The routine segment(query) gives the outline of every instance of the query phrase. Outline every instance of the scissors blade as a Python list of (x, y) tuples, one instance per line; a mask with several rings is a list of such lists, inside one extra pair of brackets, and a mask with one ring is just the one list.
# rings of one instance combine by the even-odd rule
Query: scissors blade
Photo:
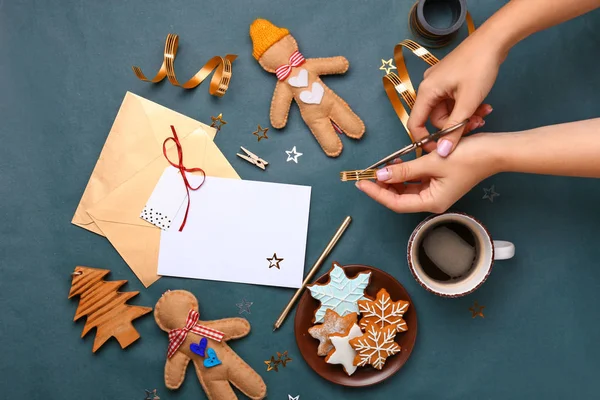
[(365, 171), (369, 169), (373, 169), (385, 164), (399, 157), (409, 153), (414, 150), (432, 141), (435, 141), (441, 137), (446, 135), (468, 124), (469, 118), (460, 123), (443, 130), (441, 130), (432, 134), (420, 141), (416, 142), (401, 149), (393, 153), (368, 167), (362, 170), (358, 173), (359, 175)]

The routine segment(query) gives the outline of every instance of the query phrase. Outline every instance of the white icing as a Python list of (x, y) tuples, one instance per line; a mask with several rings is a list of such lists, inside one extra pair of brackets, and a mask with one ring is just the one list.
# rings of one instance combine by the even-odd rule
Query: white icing
[(341, 364), (344, 368), (345, 372), (350, 376), (356, 371), (357, 367), (353, 365), (357, 353), (348, 342), (352, 339), (363, 335), (362, 331), (358, 325), (354, 324), (350, 330), (348, 335), (343, 337), (337, 337), (335, 336), (330, 338), (335, 349), (335, 350), (327, 360), (327, 363), (332, 364)]

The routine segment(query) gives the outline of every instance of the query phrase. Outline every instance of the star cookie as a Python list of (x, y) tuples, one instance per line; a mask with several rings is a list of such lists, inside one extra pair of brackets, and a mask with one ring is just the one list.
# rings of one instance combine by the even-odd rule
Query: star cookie
[(357, 323), (357, 315), (355, 312), (344, 317), (340, 317), (334, 310), (326, 310), (323, 323), (319, 325), (316, 325), (308, 329), (308, 333), (314, 338), (320, 341), (317, 353), (320, 356), (325, 356), (333, 349), (333, 345), (330, 339), (330, 335), (335, 334), (339, 334), (346, 335), (353, 325)]
[(379, 328), (383, 328), (389, 325), (395, 325), (397, 332), (403, 332), (408, 330), (406, 322), (402, 317), (409, 307), (409, 301), (401, 301), (393, 302), (389, 294), (384, 288), (378, 292), (375, 300), (358, 300), (358, 307), (362, 317), (360, 321), (360, 327), (364, 329), (371, 323), (376, 324)]
[(334, 349), (326, 356), (325, 361), (329, 364), (341, 364), (343, 367), (345, 372), (350, 376), (356, 371), (357, 367), (355, 364), (355, 358), (357, 357), (357, 353), (348, 342), (362, 335), (362, 331), (358, 325), (354, 324), (346, 336), (341, 336), (337, 334), (331, 335), (330, 339), (331, 339)]
[(392, 325), (382, 328), (380, 328), (376, 325), (372, 323), (368, 325), (364, 335), (350, 340), (350, 344), (354, 350), (358, 353), (354, 360), (354, 365), (361, 366), (371, 365), (378, 370), (382, 369), (388, 357), (400, 352), (401, 348), (394, 340), (397, 332), (396, 326)]
[(342, 317), (358, 311), (358, 301), (367, 299), (364, 294), (365, 289), (370, 282), (371, 272), (365, 272), (359, 273), (354, 279), (349, 279), (346, 275), (344, 270), (334, 261), (333, 266), (329, 273), (329, 282), (325, 284), (317, 284), (307, 285), (313, 298), (321, 302), (320, 306), (315, 313), (314, 323), (318, 323), (323, 322), (326, 310), (330, 309), (337, 312)]

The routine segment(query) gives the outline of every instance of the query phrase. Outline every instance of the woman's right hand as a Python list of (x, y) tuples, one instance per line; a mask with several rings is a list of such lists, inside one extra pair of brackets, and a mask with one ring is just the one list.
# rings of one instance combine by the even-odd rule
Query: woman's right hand
[[(446, 136), (437, 143), (437, 153), (444, 158), (451, 153), (460, 139), (461, 135), (484, 125), (483, 118), (493, 111), (489, 104), (481, 104), (491, 89), (496, 79), (500, 65), (505, 57), (505, 53), (488, 38), (484, 32), (477, 31), (466, 39), (453, 51), (438, 63), (427, 70), (419, 87), (417, 97), (408, 122), (408, 127), (413, 136), (417, 140), (425, 138), (429, 134), (424, 124), (430, 119), (435, 128), (442, 129), (448, 128), (470, 118), (470, 122), (466, 127)], [(424, 148), (428, 151), (433, 151), (436, 147), (433, 143)]]

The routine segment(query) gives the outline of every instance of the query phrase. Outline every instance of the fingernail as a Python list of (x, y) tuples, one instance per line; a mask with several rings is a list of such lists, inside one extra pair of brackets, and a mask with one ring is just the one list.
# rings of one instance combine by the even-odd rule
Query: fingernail
[(452, 144), (449, 140), (443, 139), (438, 143), (437, 148), (437, 150), (438, 154), (442, 157), (447, 157), (449, 154), (452, 148)]
[(393, 160), (392, 163), (394, 164), (398, 164), (402, 162), (403, 161), (399, 158), (397, 158)]
[(486, 120), (482, 120), (478, 125), (478, 127), (480, 127), (484, 126), (486, 122), (484, 121)]
[(378, 169), (376, 173), (378, 182), (379, 181), (386, 181), (391, 178), (391, 174), (388, 168), (386, 167), (381, 169)]
[(357, 188), (362, 191), (361, 187), (360, 186), (361, 182), (359, 181), (358, 180), (355, 184), (356, 188)]
[(490, 114), (493, 110), (494, 109), (490, 106), (489, 105), (486, 109), (485, 114), (486, 116)]

